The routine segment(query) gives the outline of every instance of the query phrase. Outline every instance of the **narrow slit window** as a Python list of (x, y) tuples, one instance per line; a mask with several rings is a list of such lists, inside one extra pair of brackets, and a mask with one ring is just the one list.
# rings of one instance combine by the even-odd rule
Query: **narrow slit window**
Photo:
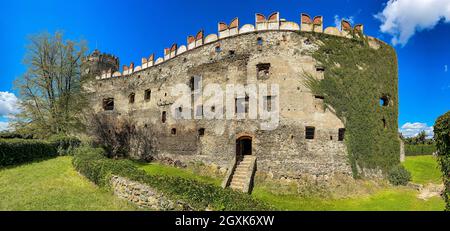
[(340, 128), (338, 131), (338, 141), (343, 141), (345, 137), (345, 128)]
[(321, 66), (316, 66), (316, 72), (322, 73), (325, 72), (325, 67)]
[(272, 101), (274, 98), (274, 96), (268, 96), (264, 97), (264, 102), (263, 106), (265, 111), (269, 112), (272, 111)]
[(314, 139), (315, 135), (315, 127), (309, 126), (308, 125), (305, 129), (305, 138), (308, 139)]
[(145, 101), (149, 101), (151, 98), (151, 91), (152, 90), (148, 89), (146, 91), (145, 89), (144, 95), (144, 99)]
[(129, 102), (130, 104), (134, 104), (135, 100), (135, 93), (131, 93), (129, 96)]
[(171, 130), (171, 134), (174, 135), (176, 135), (177, 131), (176, 132), (176, 128), (172, 128)]
[(167, 118), (167, 112), (165, 111), (162, 112), (161, 121), (163, 123), (165, 123)]

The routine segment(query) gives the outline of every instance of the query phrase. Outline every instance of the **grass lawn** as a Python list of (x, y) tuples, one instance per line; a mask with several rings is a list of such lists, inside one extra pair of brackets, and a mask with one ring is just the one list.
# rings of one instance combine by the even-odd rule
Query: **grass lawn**
[[(357, 211), (442, 211), (446, 205), (441, 197), (434, 197), (425, 201), (417, 198), (418, 192), (410, 188), (402, 187), (387, 186), (381, 189), (376, 189), (375, 192), (368, 195), (351, 197), (344, 199), (303, 198), (297, 195), (276, 195), (270, 192), (263, 187), (256, 185), (251, 196), (269, 203), (279, 210), (299, 210), (316, 211), (325, 210), (329, 211), (333, 210), (338, 211), (344, 210)], [(182, 169), (151, 162), (150, 164), (139, 164), (139, 167), (144, 170), (149, 174), (158, 175), (167, 175), (192, 179), (208, 183), (212, 183), (216, 185), (220, 185), (222, 179), (214, 178), (210, 176), (200, 176), (189, 169)], [(416, 164), (420, 165), (421, 161), (428, 162), (427, 158), (423, 160), (418, 159)], [(413, 176), (418, 174), (415, 169), (411, 169)]]
[(136, 207), (123, 200), (117, 198), (112, 193), (99, 188), (80, 175), (72, 168), (71, 157), (65, 156), (48, 160), (26, 164), (0, 170), (0, 210), (136, 210)]
[(151, 175), (162, 175), (178, 177), (195, 180), (220, 186), (222, 181), (223, 180), (208, 176), (204, 176), (197, 174), (192, 170), (187, 168), (183, 169), (165, 165), (158, 163), (137, 163), (138, 167), (143, 170), (147, 173)]
[(435, 156), (429, 155), (425, 155), (423, 156), (407, 156), (405, 161), (403, 164), (407, 170), (411, 172), (412, 176), (412, 182), (422, 184), (433, 183), (438, 184), (442, 183), (441, 173)]
[(343, 199), (302, 198), (295, 195), (275, 195), (264, 190), (256, 187), (252, 194), (254, 197), (269, 203), (279, 210), (320, 211), (440, 211), (444, 210), (445, 205), (443, 199), (435, 196), (426, 201), (416, 198), (417, 191), (405, 188), (395, 187), (380, 190), (373, 194), (365, 196), (361, 196)]

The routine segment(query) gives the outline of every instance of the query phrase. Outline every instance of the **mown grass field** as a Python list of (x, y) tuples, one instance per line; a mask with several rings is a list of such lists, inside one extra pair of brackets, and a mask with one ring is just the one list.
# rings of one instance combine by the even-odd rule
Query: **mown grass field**
[(441, 172), (440, 171), (439, 166), (435, 157), (431, 155), (426, 155), (422, 156), (408, 156), (403, 164), (407, 170), (411, 172), (412, 176), (412, 182), (422, 184), (432, 183), (437, 184), (441, 184), (442, 182)]
[[(53, 159), (21, 165), (0, 170), (0, 210), (138, 210), (135, 206), (112, 195), (112, 193), (99, 188), (77, 173), (73, 168), (71, 162), (71, 157), (59, 157)], [(444, 201), (439, 197), (433, 197), (427, 200), (422, 200), (417, 198), (418, 191), (405, 187), (386, 186), (374, 188), (371, 193), (339, 199), (312, 197), (303, 197), (296, 194), (289, 194), (279, 195), (272, 193), (263, 186), (255, 185), (252, 195), (256, 198), (269, 203), (279, 210), (340, 210), (365, 211), (369, 210), (378, 211), (439, 211), (444, 209)], [(440, 176), (435, 157), (430, 156), (408, 157), (404, 164), (412, 174), (414, 183), (440, 183)], [(213, 184), (219, 186), (222, 180), (211, 176), (203, 176), (199, 175), (191, 169), (181, 169), (154, 163), (149, 164), (138, 164), (138, 166), (149, 174), (156, 175), (160, 174), (186, 178)]]
[(0, 169), (0, 210), (77, 210), (136, 210), (136, 207), (123, 200), (117, 198), (111, 193), (99, 188), (85, 178), (79, 175), (73, 168), (71, 162), (72, 157), (64, 156), (42, 161), (22, 165), (4, 169)]
[[(439, 197), (433, 197), (427, 200), (417, 198), (418, 192), (410, 188), (389, 186), (373, 189), (373, 193), (366, 195), (351, 196), (343, 199), (329, 199), (309, 197), (305, 198), (295, 194), (280, 195), (272, 193), (263, 186), (255, 185), (252, 195), (256, 198), (269, 203), (279, 210), (295, 210), (318, 211), (324, 210), (331, 211), (442, 211), (445, 206), (443, 199)], [(405, 164), (413, 176), (413, 182), (419, 183), (428, 182), (438, 183), (440, 178), (439, 171), (434, 168), (437, 164), (436, 159), (431, 156), (419, 156), (415, 157), (407, 157)], [(221, 179), (217, 179), (210, 176), (199, 176), (189, 169), (181, 169), (156, 163), (149, 164), (139, 164), (139, 167), (148, 173), (155, 175), (159, 174), (175, 176), (202, 181), (208, 183), (220, 185)], [(364, 182), (365, 187), (370, 187), (370, 183)]]

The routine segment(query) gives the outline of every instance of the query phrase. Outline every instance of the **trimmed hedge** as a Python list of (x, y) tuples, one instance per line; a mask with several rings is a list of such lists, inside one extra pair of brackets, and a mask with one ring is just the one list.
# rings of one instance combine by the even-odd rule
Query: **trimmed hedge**
[(405, 155), (407, 156), (426, 155), (432, 155), (436, 150), (436, 146), (433, 144), (424, 144), (410, 145), (406, 144), (405, 147)]
[(74, 167), (82, 174), (99, 186), (110, 187), (110, 179), (112, 175), (116, 175), (125, 177), (131, 180), (140, 182), (148, 185), (163, 193), (171, 199), (176, 200), (181, 200), (189, 204), (197, 210), (203, 210), (208, 207), (217, 210), (270, 210), (271, 208), (266, 204), (251, 197), (250, 195), (233, 191), (229, 189), (223, 189), (217, 186), (189, 179), (159, 175), (155, 176), (146, 174), (143, 170), (138, 169), (132, 161), (123, 159), (117, 160), (106, 158), (102, 149), (98, 148), (81, 147), (75, 150), (73, 162)]
[(11, 139), (6, 140), (4, 139), (0, 139), (0, 167), (20, 164), (33, 161), (39, 159), (54, 157), (58, 156), (57, 148), (51, 143), (46, 141), (38, 140)]
[(443, 197), (446, 203), (446, 211), (450, 211), (450, 111), (443, 115), (438, 118), (434, 126), (434, 139), (435, 139), (438, 156), (438, 160), (440, 165), (441, 170), (443, 174), (443, 178), (445, 189), (444, 194), (443, 192)]

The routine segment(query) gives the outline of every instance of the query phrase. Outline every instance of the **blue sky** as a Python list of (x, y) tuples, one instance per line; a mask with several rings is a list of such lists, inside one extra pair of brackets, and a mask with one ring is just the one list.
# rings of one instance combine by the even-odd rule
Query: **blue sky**
[(429, 130), (437, 117), (450, 109), (450, 32), (450, 0), (399, 0), (386, 4), (387, 0), (382, 1), (330, 0), (282, 0), (222, 1), (151, 1), (92, 1), (58, 1), (0, 1), (0, 25), (2, 29), (0, 36), (0, 107), (0, 127), (7, 125), (8, 113), (14, 112), (15, 108), (7, 103), (14, 101), (12, 95), (17, 93), (13, 86), (13, 80), (25, 71), (22, 61), (27, 43), (27, 35), (43, 32), (63, 31), (68, 39), (86, 39), (91, 49), (97, 48), (105, 52), (112, 53), (120, 57), (121, 64), (138, 63), (142, 57), (148, 57), (152, 52), (161, 57), (164, 48), (174, 43), (185, 44), (187, 35), (195, 34), (199, 29), (204, 29), (207, 34), (217, 32), (217, 22), (222, 21), (229, 22), (235, 17), (240, 17), (240, 24), (254, 23), (254, 13), (270, 14), (275, 11), (280, 11), (280, 17), (298, 23), (300, 13), (304, 12), (314, 16), (323, 14), (325, 26), (335, 26), (335, 19), (346, 18), (365, 25), (365, 33), (395, 45), (399, 62), (399, 86), (400, 104), (399, 127), (404, 126), (404, 132), (412, 134), (422, 129)]

